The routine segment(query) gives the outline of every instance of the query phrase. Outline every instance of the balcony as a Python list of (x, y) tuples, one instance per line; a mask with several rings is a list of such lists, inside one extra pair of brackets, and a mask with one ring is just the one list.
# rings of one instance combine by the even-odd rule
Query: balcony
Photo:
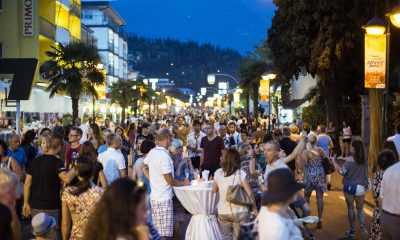
[(39, 24), (40, 34), (50, 39), (55, 40), (56, 40), (56, 26), (45, 19), (41, 17), (40, 18)]

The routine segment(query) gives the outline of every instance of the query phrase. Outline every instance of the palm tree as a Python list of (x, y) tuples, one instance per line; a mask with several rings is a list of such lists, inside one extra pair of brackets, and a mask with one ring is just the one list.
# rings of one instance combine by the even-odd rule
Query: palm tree
[(64, 94), (70, 96), (72, 101), (72, 116), (74, 123), (78, 117), (79, 112), (79, 100), (82, 95), (90, 95), (97, 99), (98, 95), (95, 87), (104, 84), (105, 80), (105, 75), (100, 63), (101, 61), (96, 47), (78, 41), (76, 42), (72, 42), (64, 46), (61, 44), (57, 44), (56, 46), (52, 46), (53, 51), (47, 51), (46, 54), (50, 59), (42, 64), (39, 71), (42, 77), (50, 83), (46, 90), (50, 92), (50, 99), (56, 94)]
[(125, 115), (126, 109), (134, 104), (136, 99), (140, 96), (139, 90), (138, 89), (134, 89), (135, 84), (136, 85), (134, 81), (123, 80), (119, 80), (119, 81), (112, 84), (111, 87), (111, 102), (119, 104), (122, 109), (121, 123), (124, 123), (125, 119)]

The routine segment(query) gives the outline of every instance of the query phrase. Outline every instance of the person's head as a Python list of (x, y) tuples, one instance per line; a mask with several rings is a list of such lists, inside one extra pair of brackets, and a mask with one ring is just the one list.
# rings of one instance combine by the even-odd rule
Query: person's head
[(42, 135), (48, 135), (52, 134), (52, 133), (51, 129), (47, 128), (42, 128), (40, 131), (39, 135), (41, 136)]
[(156, 146), (154, 142), (150, 140), (145, 140), (141, 142), (140, 148), (140, 152), (145, 155), (149, 153), (151, 149), (152, 149)]
[(12, 214), (9, 208), (6, 206), (0, 203), (0, 236), (1, 236), (3, 240), (12, 240), (13, 238), (12, 225), (11, 227), (12, 221)]
[(304, 122), (303, 125), (303, 131), (306, 131), (304, 132), (308, 133), (312, 130), (311, 129), (310, 125), (306, 122)]
[(34, 236), (41, 239), (51, 240), (55, 240), (56, 238), (56, 220), (51, 216), (43, 212), (41, 212), (33, 217), (31, 223)]
[(179, 116), (177, 120), (178, 125), (181, 126), (185, 124), (185, 120), (184, 117), (180, 116)]
[(247, 131), (241, 131), (240, 135), (241, 137), (242, 142), (247, 142), (248, 140), (248, 135)]
[(384, 171), (391, 166), (397, 162), (398, 160), (395, 155), (393, 151), (389, 149), (385, 149), (379, 153), (377, 161), (379, 169), (380, 169), (383, 171)]
[[(226, 125), (220, 125), (218, 131), (219, 131), (219, 135), (222, 137), (224, 137), (227, 133), (227, 129)], [(213, 135), (214, 133), (214, 129), (210, 124), (210, 127), (213, 131)]]
[(115, 134), (119, 135), (121, 138), (125, 138), (125, 135), (124, 130), (121, 126), (117, 126), (115, 129)]
[(70, 144), (71, 143), (79, 143), (80, 139), (81, 139), (83, 131), (82, 133), (82, 130), (78, 127), (72, 127), (69, 132), (68, 139)]
[(228, 123), (228, 132), (231, 134), (235, 132), (236, 130), (236, 126), (235, 122), (232, 121)]
[(48, 149), (49, 154), (56, 155), (58, 155), (61, 151), (63, 147), (64, 143), (63, 139), (59, 136), (55, 135), (52, 135), (50, 138), (50, 143)]
[(136, 126), (135, 123), (130, 123), (128, 129), (128, 131), (129, 133), (136, 130)]
[(28, 145), (32, 143), (33, 143), (34, 140), (36, 136), (36, 132), (35, 131), (31, 129), (32, 130), (28, 130), (23, 136), (23, 138), (21, 144), (22, 145)]
[(319, 125), (318, 130), (319, 128), (319, 133), (326, 133), (326, 126), (322, 124), (323, 125)]
[(77, 160), (75, 165), (74, 167), (77, 173), (78, 179), (78, 183), (76, 183), (75, 188), (72, 189), (71, 192), (74, 195), (79, 195), (89, 189), (91, 185), (91, 179), (93, 175), (94, 171), (94, 164), (93, 160), (88, 158), (84, 156), (80, 156)]
[(290, 133), (293, 134), (298, 134), (299, 133), (299, 129), (296, 124), (291, 124), (289, 128), (290, 128)]
[(383, 149), (387, 149), (392, 150), (395, 155), (397, 161), (398, 159), (399, 161), (399, 157), (396, 146), (393, 141), (385, 141), (383, 147)]
[(280, 129), (278, 128), (277, 128), (273, 130), (273, 137), (275, 141), (279, 141), (282, 135), (282, 133)]
[(149, 135), (150, 131), (150, 124), (148, 123), (143, 123), (141, 131), (142, 135), (146, 136)]
[(17, 198), (19, 197), (16, 190), (17, 189), (18, 179), (17, 175), (8, 169), (0, 168), (0, 203), (1, 203), (9, 207), (14, 207), (16, 203)]
[(48, 154), (49, 150), (50, 150), (51, 140), (51, 136), (49, 135), (41, 135), (39, 139), (40, 147), (41, 150), (43, 154)]
[(279, 143), (275, 141), (270, 141), (266, 143), (265, 143), (263, 147), (264, 149), (264, 154), (267, 162), (270, 163), (271, 163), (279, 159), (280, 147)]
[(182, 154), (183, 152), (183, 144), (181, 140), (176, 138), (172, 140), (170, 145), (169, 148), (170, 153), (174, 156), (178, 156)]
[(193, 123), (193, 128), (196, 133), (199, 133), (201, 130), (201, 122), (198, 120), (194, 120)]
[(365, 152), (363, 142), (360, 140), (355, 140), (352, 142), (351, 149), (351, 153), (354, 159), (357, 164), (364, 164), (366, 160), (365, 156)]
[(230, 176), (235, 173), (239, 168), (240, 170), (240, 162), (241, 164), (240, 156), (239, 152), (235, 149), (226, 149), (222, 157), (221, 166), (225, 174), (225, 176)]
[(239, 148), (238, 150), (240, 155), (240, 156), (244, 157), (242, 156), (253, 156), (254, 152), (252, 146), (249, 144), (242, 144)]
[(285, 126), (284, 128), (283, 126), (282, 133), (283, 137), (289, 137), (291, 135), (291, 131), (289, 127)]
[(262, 205), (267, 206), (276, 204), (285, 206), (293, 202), (294, 198), (298, 191), (300, 191), (304, 186), (303, 184), (296, 182), (294, 175), (289, 169), (285, 168), (282, 168), (271, 171), (267, 178), (267, 190), (262, 197)]
[(169, 129), (164, 128), (157, 131), (156, 140), (157, 145), (161, 146), (168, 149), (169, 145), (170, 146), (172, 138), (172, 135)]
[(8, 151), (8, 146), (6, 142), (0, 139), (0, 156), (6, 156)]
[(109, 136), (110, 144), (109, 146), (115, 149), (120, 149), (122, 144), (122, 140), (120, 136), (116, 134), (110, 134)]
[[(60, 126), (55, 126), (53, 129), (53, 134), (59, 136), (63, 139), (65, 138), (65, 131), (64, 127)], [(50, 136), (50, 133), (49, 134)]]
[(94, 162), (96, 162), (97, 158), (97, 152), (94, 146), (91, 141), (86, 141), (81, 145), (80, 150), (79, 156), (85, 157), (93, 161)]
[(91, 133), (93, 136), (94, 137), (97, 139), (98, 137), (99, 139), (101, 135), (100, 128), (95, 122), (94, 124), (90, 124), (90, 129)]
[(89, 218), (83, 239), (90, 240), (102, 240), (117, 239), (117, 237), (122, 237), (135, 236), (136, 234), (135, 227), (139, 225), (145, 225), (147, 221), (147, 213), (146, 192), (142, 182), (137, 182), (127, 178), (121, 178), (114, 181), (106, 190), (97, 204), (93, 213)]
[(76, 118), (75, 121), (75, 126), (80, 126), (81, 124), (82, 123), (80, 118)]
[(316, 146), (317, 140), (317, 135), (313, 133), (309, 133), (307, 137), (309, 143), (314, 146), (315, 144)]
[(9, 148), (13, 151), (17, 150), (20, 146), (21, 141), (19, 140), (21, 140), (19, 135), (17, 134), (12, 134), (9, 140)]

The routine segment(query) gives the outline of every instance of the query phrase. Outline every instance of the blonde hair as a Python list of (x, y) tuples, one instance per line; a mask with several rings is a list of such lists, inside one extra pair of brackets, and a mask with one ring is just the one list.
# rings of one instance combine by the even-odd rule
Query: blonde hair
[(298, 134), (299, 133), (299, 129), (295, 124), (291, 124), (289, 128), (290, 128), (290, 132), (293, 134)]

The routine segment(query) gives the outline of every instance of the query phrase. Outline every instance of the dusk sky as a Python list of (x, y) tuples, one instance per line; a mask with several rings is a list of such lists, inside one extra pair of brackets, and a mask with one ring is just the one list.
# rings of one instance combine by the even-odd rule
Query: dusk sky
[(250, 51), (266, 37), (267, 28), (270, 26), (271, 20), (274, 13), (274, 6), (271, 0), (116, 0), (113, 4), (127, 23), (127, 31), (141, 36), (150, 37), (168, 37), (183, 40), (194, 40), (203, 43), (211, 43), (223, 47), (233, 48), (244, 54)]

